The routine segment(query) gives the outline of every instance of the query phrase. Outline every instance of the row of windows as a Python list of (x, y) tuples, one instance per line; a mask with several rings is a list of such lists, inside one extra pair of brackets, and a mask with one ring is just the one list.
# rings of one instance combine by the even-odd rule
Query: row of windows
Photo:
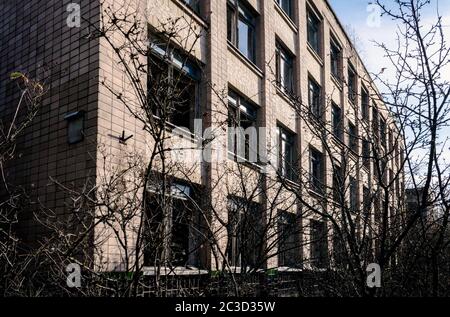
[[(154, 113), (158, 116), (165, 117), (168, 122), (180, 127), (186, 127), (192, 131), (192, 123), (196, 113), (198, 94), (199, 69), (194, 64), (179, 60), (179, 55), (174, 52), (168, 54), (166, 49), (161, 43), (153, 46), (155, 53), (152, 60), (152, 68), (148, 75), (153, 77), (151, 82), (156, 82), (155, 87), (149, 87), (154, 95), (164, 98), (171, 98), (171, 109), (165, 110), (155, 105)], [(231, 91), (229, 95), (229, 128), (241, 128), (235, 133), (229, 133), (229, 149), (235, 156), (254, 163), (258, 163), (258, 132), (257, 128), (258, 108), (239, 95)], [(293, 181), (297, 180), (298, 173), (296, 152), (297, 146), (296, 134), (280, 125), (277, 127), (278, 137), (278, 169), (280, 176)], [(316, 191), (321, 192), (322, 183), (322, 158), (316, 151), (312, 151), (311, 158), (311, 164), (312, 186)], [(320, 86), (311, 79), (309, 87), (309, 96), (311, 111), (315, 116), (320, 116)], [(337, 138), (342, 139), (343, 135), (342, 112), (341, 108), (333, 103), (332, 108), (332, 120), (333, 132)], [(349, 147), (353, 152), (358, 153), (359, 136), (356, 126), (349, 121), (348, 127), (349, 141)], [(363, 166), (370, 168), (370, 143), (363, 138), (362, 145)], [(386, 122), (381, 119), (379, 127), (382, 132), (386, 130)], [(167, 90), (172, 85), (172, 96), (167, 96)], [(386, 133), (381, 132), (381, 139), (386, 142)], [(249, 132), (250, 127), (255, 128)], [(253, 130), (255, 135), (250, 134)]]
[[(199, 245), (205, 242), (201, 237), (206, 228), (202, 224), (201, 217), (195, 209), (196, 191), (190, 186), (183, 183), (174, 182), (166, 193), (171, 200), (170, 207), (163, 210), (161, 202), (162, 195), (156, 188), (152, 189), (147, 212), (148, 228), (145, 235), (144, 265), (200, 266)], [(265, 260), (262, 252), (267, 232), (262, 221), (262, 205), (236, 196), (229, 196), (228, 201), (228, 213), (226, 257), (230, 266), (246, 268), (262, 268)], [(285, 211), (279, 210), (276, 216), (277, 231), (278, 267), (299, 267), (301, 260), (301, 237), (300, 225), (296, 214)], [(310, 220), (310, 239), (311, 245), (310, 258), (313, 265), (317, 267), (325, 267), (327, 263), (328, 252), (327, 241), (327, 228), (325, 222)], [(164, 231), (165, 244), (158, 238)]]
[[(163, 192), (161, 186), (149, 186), (149, 199), (147, 213), (148, 227), (144, 237), (145, 241), (144, 260), (144, 265), (201, 266), (200, 245), (206, 243), (204, 232), (208, 230), (202, 216), (197, 210), (197, 202), (201, 193), (201, 188), (195, 188), (183, 182), (175, 181), (167, 185), (167, 190)], [(265, 259), (262, 251), (266, 240), (267, 228), (262, 221), (263, 217), (263, 206), (257, 203), (237, 196), (229, 196), (227, 203), (228, 212), (226, 257), (230, 266), (248, 268), (261, 268), (264, 264)], [(279, 267), (299, 267), (301, 260), (301, 227), (298, 216), (294, 213), (283, 210), (279, 210), (275, 216)], [(328, 266), (328, 230), (326, 221), (310, 220), (309, 225), (310, 258), (312, 265), (318, 268), (324, 268)], [(372, 205), (375, 211), (375, 221), (379, 215), (379, 209), (382, 202), (377, 194), (373, 195), (368, 187), (364, 186), (363, 191), (363, 216), (365, 220), (369, 220)], [(350, 192), (349, 207), (351, 211), (356, 211), (358, 207), (358, 184), (356, 178), (350, 177)], [(313, 177), (317, 179), (321, 178), (320, 172), (322, 163), (321, 153), (312, 149), (311, 154), (311, 163), (315, 171)], [(343, 247), (341, 238), (335, 234), (333, 238), (335, 258), (336, 262)], [(343, 186), (342, 171), (338, 166), (333, 176), (333, 187)], [(335, 190), (335, 201), (341, 199), (342, 192)], [(165, 204), (169, 208), (162, 208)], [(160, 240), (163, 235), (164, 241)]]
[[(244, 0), (227, 0), (227, 38), (244, 56), (256, 64), (257, 15), (249, 5)], [(276, 44), (276, 78), (278, 86), (285, 92), (289, 94), (294, 92), (295, 85), (294, 76), (294, 55), (278, 41)], [(322, 40), (322, 19), (316, 14), (312, 8), (307, 6), (307, 41), (310, 47), (320, 56), (322, 56), (321, 42)], [(342, 49), (335, 37), (331, 35), (330, 48), (330, 55), (331, 74), (339, 81), (341, 81), (342, 58)], [(309, 101), (312, 112), (315, 116), (320, 117), (321, 113), (321, 97), (320, 86), (311, 79), (309, 85)], [(358, 95), (357, 88), (357, 73), (354, 67), (349, 62), (348, 73), (348, 97), (351, 102), (355, 104)], [(369, 94), (365, 88), (361, 88), (361, 112), (364, 119), (368, 120), (369, 116)], [(285, 11), (288, 16), (292, 18), (295, 3), (291, 0), (276, 0), (279, 6)], [(182, 0), (189, 6), (198, 12), (200, 11), (199, 0)], [(381, 137), (382, 145), (385, 138), (384, 129), (381, 129)]]

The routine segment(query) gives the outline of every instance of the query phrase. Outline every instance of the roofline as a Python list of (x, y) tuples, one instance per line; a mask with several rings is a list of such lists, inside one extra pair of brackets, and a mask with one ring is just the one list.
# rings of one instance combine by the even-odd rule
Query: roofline
[[(372, 82), (380, 101), (381, 101), (390, 115), (392, 116), (392, 112), (387, 106), (384, 100), (381, 95), (380, 91), (378, 87), (373, 79), (364, 62), (360, 55), (356, 49), (354, 44), (351, 39), (349, 35), (342, 24), (338, 16), (328, 0), (324, 0), (324, 1), (327, 6), (329, 10), (333, 15), (338, 25), (343, 33), (347, 39), (347, 40), (353, 49), (355, 51), (358, 58), (359, 59), (364, 70), (369, 77), (370, 81)], [(397, 120), (394, 119), (394, 124), (397, 130), (400, 131)]]
[(373, 82), (381, 101), (384, 103), (384, 102), (380, 95), (380, 92), (372, 77), (365, 64), (363, 60), (357, 50), (348, 33), (345, 28), (342, 24), (338, 16), (328, 0), (324, 0), (328, 8), (333, 15), (336, 21), (347, 40), (356, 53), (356, 54), (362, 65), (365, 71), (368, 75), (370, 80)]

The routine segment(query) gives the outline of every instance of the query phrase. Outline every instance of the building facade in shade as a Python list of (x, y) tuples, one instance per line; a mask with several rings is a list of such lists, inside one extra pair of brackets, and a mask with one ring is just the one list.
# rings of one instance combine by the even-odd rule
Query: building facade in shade
[[(333, 255), (339, 247), (333, 227), (326, 215), (338, 218), (342, 208), (352, 211), (363, 210), (368, 218), (355, 217), (358, 236), (376, 228), (382, 203), (388, 200), (392, 216), (401, 212), (403, 192), (402, 148), (395, 122), (333, 10), (326, 0), (206, 0), (202, 1), (150, 0), (131, 3), (149, 25), (147, 37), (149, 41), (147, 92), (157, 95), (154, 82), (176, 77), (182, 85), (181, 99), (167, 117), (168, 157), (169, 172), (163, 170), (162, 164), (155, 163), (151, 182), (145, 189), (149, 194), (148, 213), (157, 220), (161, 204), (160, 181), (167, 172), (172, 176), (170, 183), (171, 219), (167, 223), (161, 218), (167, 243), (162, 246), (148, 245), (143, 252), (144, 265), (151, 267), (165, 255), (172, 266), (203, 268), (217, 270), (226, 263), (229, 267), (256, 267), (325, 268), (337, 261)], [(129, 156), (150, 158), (155, 140), (112, 92), (109, 87), (128, 93), (132, 90), (114, 52), (105, 39), (90, 39), (86, 26), (71, 28), (67, 26), (67, 1), (48, 1), (43, 5), (31, 0), (25, 5), (9, 2), (0, 4), (2, 44), (0, 54), (0, 66), (2, 79), (16, 69), (38, 77), (42, 68), (52, 72), (48, 93), (42, 102), (42, 108), (26, 135), (17, 142), (22, 155), (11, 163), (7, 175), (27, 189), (35, 200), (61, 217), (70, 215), (70, 196), (49, 179), (56, 179), (63, 184), (80, 188), (87, 183), (101, 188), (109, 173), (124, 164)], [(91, 254), (101, 270), (121, 270), (125, 268), (123, 248), (114, 230), (98, 226), (91, 238), (100, 246)], [(33, 218), (31, 210), (21, 216), (18, 230), (26, 246), (35, 243), (46, 233)], [(12, 115), (13, 108), (9, 107), (18, 97), (14, 87), (2, 80), (0, 95), (0, 112), (5, 119)], [(99, 22), (103, 12), (98, 1), (80, 0), (82, 21)], [(170, 25), (179, 32), (173, 41), (165, 40)], [(380, 181), (390, 185), (388, 196), (380, 191)], [(156, 106), (154, 114), (158, 121), (165, 117)], [(111, 5), (121, 7), (120, 1), (110, 0)], [(131, 242), (137, 238), (131, 233)]]

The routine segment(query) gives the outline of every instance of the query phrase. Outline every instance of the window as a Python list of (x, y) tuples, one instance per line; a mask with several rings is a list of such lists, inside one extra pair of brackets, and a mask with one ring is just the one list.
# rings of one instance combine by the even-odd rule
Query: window
[(376, 106), (375, 102), (373, 105), (372, 116), (372, 127), (375, 139), (379, 137), (379, 122), (378, 111), (376, 107)]
[(278, 4), (288, 16), (292, 19), (293, 17), (293, 1), (291, 0), (276, 0), (276, 1)]
[(342, 140), (342, 127), (343, 129), (342, 122), (342, 111), (340, 107), (333, 103), (332, 106), (332, 128), (334, 136), (340, 140)]
[(357, 85), (356, 80), (356, 73), (352, 65), (350, 64), (349, 63), (348, 72), (348, 97), (350, 101), (354, 104), (356, 104), (357, 91), (356, 88)]
[(340, 203), (342, 202), (341, 198), (343, 193), (343, 177), (342, 168), (338, 166), (336, 166), (333, 172), (333, 198), (336, 203)]
[(256, 63), (256, 17), (244, 3), (242, 0), (229, 0), (227, 10), (227, 32), (228, 40), (247, 58), (254, 63)]
[(320, 30), (321, 26), (321, 22), (319, 18), (314, 14), (310, 8), (308, 8), (307, 13), (307, 38), (308, 42), (311, 47), (317, 54), (321, 55), (321, 46), (320, 42), (321, 38), (321, 32)]
[(324, 193), (323, 192), (324, 176), (324, 166), (323, 157), (322, 153), (312, 148), (310, 150), (310, 170), (311, 184), (312, 190), (320, 194)]
[(289, 94), (293, 93), (294, 83), (293, 76), (294, 78), (294, 63), (292, 55), (279, 43), (276, 43), (276, 69), (277, 85), (285, 92)]
[(380, 161), (381, 164), (380, 165), (382, 176), (382, 180), (384, 184), (387, 184), (388, 173), (388, 169), (387, 168), (388, 162), (386, 157), (382, 157)]
[(336, 267), (339, 268), (345, 267), (347, 260), (346, 262), (345, 249), (345, 242), (343, 238), (339, 234), (336, 229), (333, 234), (333, 255), (335, 262)]
[(393, 132), (390, 128), (389, 130), (389, 134), (388, 132), (389, 137), (388, 148), (390, 152), (391, 150), (391, 153), (394, 149), (394, 137)]
[(145, 231), (145, 236), (146, 246), (144, 250), (144, 263), (151, 266), (156, 265), (178, 266), (195, 265), (199, 265), (197, 252), (200, 239), (197, 235), (201, 230), (199, 223), (196, 218), (195, 208), (192, 202), (194, 199), (194, 192), (192, 187), (183, 183), (174, 182), (163, 191), (162, 186), (154, 186), (149, 191), (151, 194), (149, 199), (148, 208), (146, 213), (150, 229)]
[(362, 145), (362, 156), (363, 166), (368, 169), (370, 170), (370, 155), (371, 157), (370, 148), (370, 144), (368, 140), (364, 139), (363, 138)]
[(395, 194), (397, 199), (399, 199), (401, 195), (400, 194), (400, 179), (401, 175), (399, 174), (398, 174), (395, 180)]
[(369, 95), (366, 89), (362, 87), (361, 92), (361, 110), (362, 118), (367, 121), (369, 120), (369, 101), (370, 103)]
[(193, 10), (197, 13), (200, 13), (200, 0), (181, 0)]
[(245, 100), (240, 96), (233, 92), (230, 92), (228, 99), (229, 106), (228, 113), (228, 135), (229, 151), (233, 153), (238, 161), (246, 161), (254, 163), (258, 163), (258, 131), (256, 122), (257, 118), (257, 108)]
[(358, 183), (355, 177), (350, 177), (350, 185), (349, 189), (350, 193), (350, 204), (349, 209), (350, 207), (350, 211), (355, 212), (358, 210)]
[(74, 112), (67, 114), (64, 118), (67, 122), (67, 131), (68, 143), (71, 144), (75, 144), (80, 142), (84, 140), (84, 111), (77, 111), (79, 112)]
[(311, 243), (311, 263), (314, 267), (319, 268), (326, 268), (327, 266), (328, 253), (327, 232), (327, 228), (326, 223), (321, 221), (311, 220), (310, 224), (311, 226), (311, 237), (310, 235)]
[(199, 91), (201, 72), (198, 66), (192, 61), (184, 57), (175, 50), (169, 48), (158, 39), (153, 39), (151, 46), (151, 53), (149, 63), (150, 69), (148, 79), (149, 95), (155, 96), (149, 102), (155, 116), (178, 127), (185, 128), (194, 133), (194, 119), (198, 116), (199, 110)]
[(296, 136), (292, 133), (283, 128), (279, 127), (277, 128), (279, 147), (279, 172), (281, 176), (293, 181), (297, 180), (296, 179), (296, 154), (295, 143)]
[(293, 213), (282, 211), (278, 212), (278, 267), (298, 267), (300, 259), (299, 258), (299, 250), (300, 246), (299, 235), (299, 230), (297, 227), (296, 215)]
[(382, 118), (380, 118), (380, 141), (382, 146), (385, 147), (386, 147), (387, 137), (387, 132), (386, 121)]
[(311, 77), (309, 80), (309, 91), (308, 95), (310, 111), (315, 118), (318, 119), (322, 117), (321, 96), (321, 88)]
[(364, 186), (363, 189), (363, 212), (365, 220), (368, 221), (370, 220), (371, 199), (371, 195), (370, 191), (368, 187)]
[(349, 136), (349, 147), (352, 152), (357, 153), (358, 153), (358, 135), (356, 126), (353, 123), (349, 122), (348, 132)]
[(228, 221), (227, 230), (228, 234), (227, 255), (228, 260), (231, 266), (246, 268), (256, 268), (260, 265), (261, 250), (264, 239), (264, 234), (262, 228), (261, 221), (262, 217), (260, 205), (238, 197), (230, 197), (228, 200)]
[(331, 69), (331, 73), (336, 79), (340, 80), (341, 76), (340, 77), (341, 61), (341, 48), (333, 39), (330, 44), (330, 49)]

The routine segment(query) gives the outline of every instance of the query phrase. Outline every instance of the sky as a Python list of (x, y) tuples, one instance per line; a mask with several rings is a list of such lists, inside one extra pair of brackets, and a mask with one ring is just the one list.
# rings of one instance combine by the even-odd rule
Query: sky
[[(375, 10), (377, 9), (376, 5), (370, 5), (371, 0), (329, 0), (332, 6), (345, 28), (350, 31), (351, 38), (353, 33), (357, 38), (357, 47), (364, 63), (370, 72), (377, 73), (389, 63), (383, 57), (383, 52), (372, 42), (374, 41), (392, 46), (395, 42), (395, 37), (396, 25), (389, 17), (383, 17), (379, 18)], [(424, 13), (424, 24), (427, 20), (431, 21), (435, 20), (437, 8), (439, 8), (440, 13), (443, 17), (447, 38), (450, 39), (450, 1), (446, 0), (431, 0), (432, 3)], [(385, 0), (386, 4), (392, 3), (392, 0)], [(450, 70), (447, 77), (450, 81)]]
[[(395, 48), (395, 41), (397, 26), (390, 18), (385, 16), (380, 18), (376, 11), (375, 13), (376, 5), (370, 5), (371, 0), (329, 0), (339, 19), (349, 34), (351, 38), (356, 37), (356, 46), (363, 61), (369, 72), (374, 73), (379, 73), (383, 68), (388, 67), (384, 74), (388, 80), (395, 82), (394, 70), (389, 61), (385, 58), (382, 50), (375, 45), (374, 41), (385, 44), (391, 48)], [(450, 0), (431, 0), (431, 3), (423, 13), (422, 21), (424, 25), (429, 25), (432, 21), (436, 21), (437, 11), (443, 17), (444, 33), (446, 39), (450, 42)], [(450, 128), (444, 128), (440, 134), (441, 140), (447, 139), (450, 135)], [(443, 160), (450, 162), (450, 151), (444, 151)], [(450, 66), (448, 70), (444, 72), (443, 77), (450, 82)], [(391, 0), (384, 0), (387, 5), (395, 3)], [(383, 87), (377, 86), (383, 93)]]

